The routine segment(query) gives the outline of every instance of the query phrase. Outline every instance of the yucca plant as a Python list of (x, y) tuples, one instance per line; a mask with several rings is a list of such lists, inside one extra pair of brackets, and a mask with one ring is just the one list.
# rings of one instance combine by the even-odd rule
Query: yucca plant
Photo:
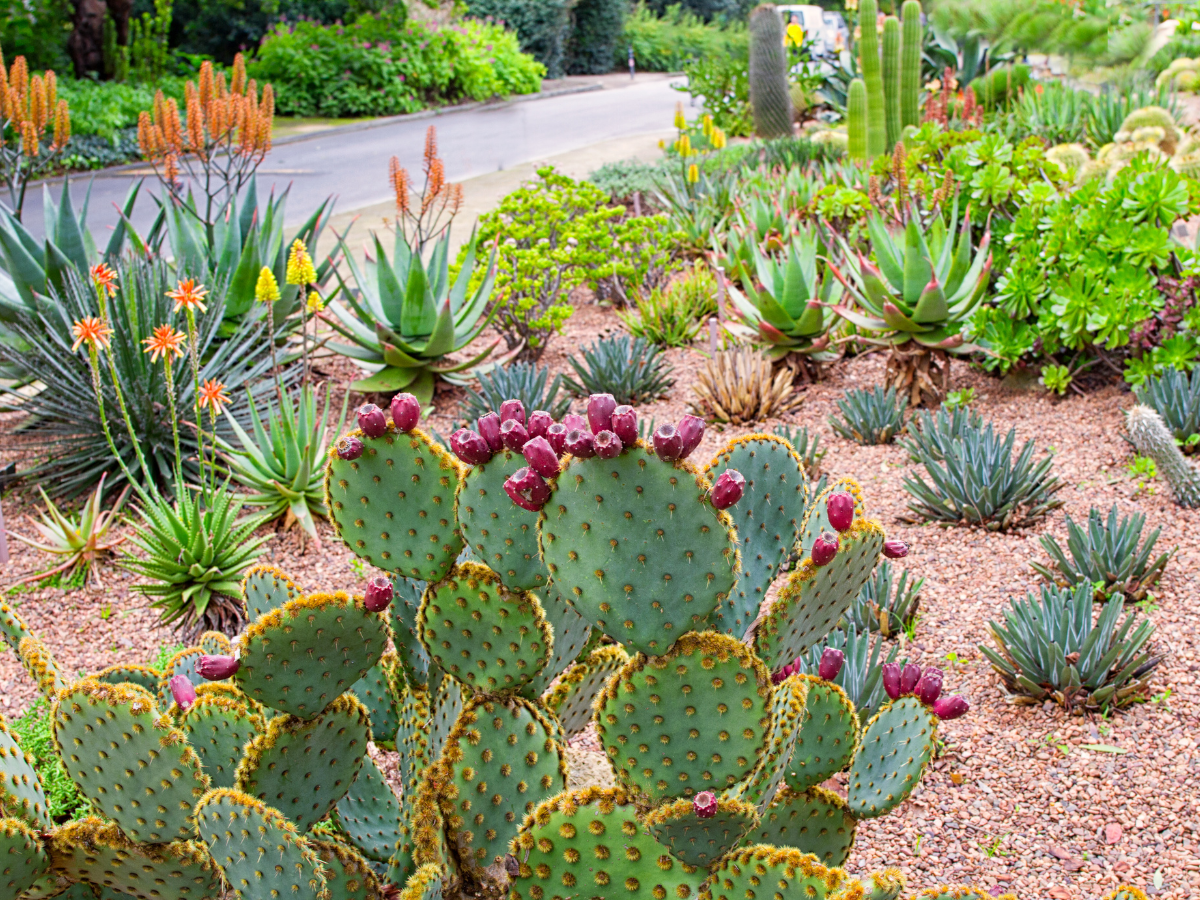
[(849, 623), (843, 627), (832, 630), (823, 641), (819, 642), (797, 659), (803, 672), (815, 675), (818, 671), (821, 656), (828, 647), (844, 653), (844, 663), (834, 682), (844, 690), (854, 705), (861, 725), (865, 725), (887, 699), (882, 685), (882, 664), (895, 662), (900, 649), (899, 643), (893, 644), (886, 658), (881, 663), (880, 656), (883, 640), (872, 640), (870, 632)]
[(458, 416), (461, 421), (471, 423), (490, 412), (499, 412), (502, 402), (511, 399), (520, 400), (528, 412), (541, 409), (548, 412), (557, 420), (569, 411), (571, 397), (561, 392), (562, 375), (557, 373), (547, 388), (548, 369), (533, 363), (515, 362), (478, 375), (479, 389), (468, 390), (459, 408)]
[(965, 429), (979, 430), (983, 423), (981, 415), (964, 406), (956, 406), (949, 409), (944, 405), (934, 413), (919, 409), (910, 421), (908, 429), (909, 437), (898, 442), (909, 451), (911, 461), (918, 462), (923, 458), (943, 460), (946, 447), (958, 441)]
[(567, 358), (577, 377), (564, 377), (564, 385), (576, 396), (585, 397), (595, 393), (609, 393), (621, 404), (633, 405), (664, 396), (674, 383), (671, 373), (673, 368), (663, 353), (663, 349), (641, 338), (624, 335), (603, 337), (581, 351), (583, 359), (573, 354)]
[(1195, 453), (1200, 446), (1200, 440), (1195, 436), (1200, 435), (1200, 374), (1194, 375), (1167, 367), (1160, 375), (1148, 378), (1132, 390), (1140, 403), (1157, 411), (1185, 453)]
[(1051, 566), (1033, 561), (1032, 568), (1048, 580), (1066, 587), (1091, 585), (1097, 600), (1106, 600), (1118, 593), (1135, 602), (1144, 599), (1148, 589), (1159, 577), (1176, 548), (1151, 560), (1153, 550), (1161, 530), (1156, 528), (1141, 542), (1146, 515), (1136, 512), (1126, 517), (1119, 517), (1118, 505), (1114, 503), (1107, 514), (1107, 523), (1098, 508), (1090, 508), (1086, 529), (1075, 522), (1068, 513), (1066, 520), (1068, 532), (1067, 548), (1063, 549), (1051, 534), (1040, 536), (1040, 543), (1051, 558)]
[(920, 603), (920, 591), (924, 583), (925, 578), (917, 578), (910, 585), (908, 569), (900, 569), (899, 579), (894, 579), (894, 570), (890, 561), (884, 560), (877, 567), (859, 593), (845, 615), (845, 620), (863, 632), (876, 631), (886, 638), (911, 631), (915, 624)]
[(1016, 703), (1037, 703), (1050, 699), (1068, 708), (1105, 709), (1125, 706), (1146, 695), (1151, 673), (1162, 660), (1145, 650), (1155, 628), (1147, 618), (1139, 621), (1134, 611), (1123, 619), (1124, 599), (1118, 596), (1105, 606), (1093, 624), (1093, 593), (1090, 585), (1082, 584), (1073, 590), (1054, 586), (1042, 586), (1040, 600), (1032, 594), (1013, 599), (1002, 623), (989, 622), (989, 630), (997, 648), (980, 645), (979, 649), (989, 661)]
[(836, 402), (842, 417), (830, 416), (828, 422), (839, 435), (864, 445), (874, 445), (890, 443), (905, 426), (905, 414), (908, 404), (908, 397), (898, 394), (894, 386), (887, 389), (877, 386), (872, 389), (850, 389)]

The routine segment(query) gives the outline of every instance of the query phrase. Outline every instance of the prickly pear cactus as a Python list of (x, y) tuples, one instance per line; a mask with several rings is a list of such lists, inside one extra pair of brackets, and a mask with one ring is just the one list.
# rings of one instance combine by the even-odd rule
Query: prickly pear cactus
[[(257, 565), (248, 569), (243, 579), (242, 588), (247, 619), (252, 622), (268, 612), (281, 607), (302, 596), (302, 592), (284, 572), (276, 567), (268, 565)], [(205, 653), (219, 653), (228, 651), (212, 650), (203, 647)]]
[(793, 848), (779, 848), (768, 845), (754, 845), (727, 855), (714, 869), (700, 892), (700, 900), (740, 900), (757, 896), (757, 888), (763, 884), (771, 885), (782, 897), (801, 897), (818, 900), (834, 897), (840, 888), (850, 882), (843, 870), (822, 866), (811, 856)]
[(0, 889), (4, 889), (4, 896), (15, 898), (31, 887), (50, 870), (51, 859), (38, 833), (25, 822), (14, 818), (0, 818)]
[(372, 667), (363, 677), (351, 687), (350, 692), (367, 708), (370, 719), (372, 740), (379, 747), (390, 750), (395, 749), (394, 739), (399, 726), (397, 705), (394, 692), (396, 683), (400, 676), (398, 670), (399, 663), (394, 651), (388, 651), (376, 666)]
[(103, 669), (91, 677), (99, 681), (115, 685), (120, 684), (132, 684), (148, 691), (156, 695), (163, 680), (162, 673), (155, 669), (149, 667), (137, 665), (118, 665)]
[(848, 856), (853, 843), (857, 821), (846, 809), (846, 803), (835, 793), (816, 786), (799, 792), (786, 787), (776, 795), (773, 802), (763, 815), (760, 825), (753, 835), (755, 842), (777, 846), (789, 846), (814, 855), (824, 866), (841, 866)]
[(49, 830), (52, 826), (47, 799), (39, 776), (34, 768), (34, 759), (21, 748), (4, 718), (0, 715), (0, 818), (16, 818), (39, 830)]
[(848, 805), (851, 813), (860, 819), (882, 816), (896, 807), (912, 793), (932, 758), (937, 730), (937, 718), (916, 697), (904, 696), (884, 706), (868, 724), (863, 733), (861, 747), (853, 762), (849, 775)]
[(849, 765), (858, 747), (859, 731), (855, 708), (843, 690), (835, 684), (810, 675), (794, 675), (807, 684), (804, 711), (796, 737), (791, 763), (786, 770), (786, 779), (792, 790), (801, 791), (820, 784)]
[(772, 725), (765, 752), (753, 773), (737, 790), (738, 799), (754, 804), (761, 811), (769, 806), (784, 780), (806, 712), (806, 703), (809, 682), (799, 675), (792, 675), (774, 687), (772, 706)]
[(702, 818), (697, 812), (693, 801), (686, 799), (660, 805), (645, 817), (644, 824), (658, 842), (669, 850), (678, 860), (698, 868), (708, 868), (732, 849), (758, 824), (759, 816), (756, 807), (735, 799), (722, 797), (717, 800), (716, 811)]
[(173, 705), (171, 712), (176, 726), (185, 736), (200, 758), (204, 772), (209, 776), (212, 788), (235, 787), (237, 770), (246, 743), (266, 731), (267, 723), (263, 717), (251, 711), (246, 704), (230, 697), (213, 694), (202, 687), (196, 701), (183, 712)]
[(401, 806), (374, 760), (367, 758), (363, 762), (357, 778), (345, 796), (338, 802), (334, 812), (337, 821), (349, 841), (367, 858), (382, 863), (388, 862), (396, 850), (400, 837)]
[(552, 584), (536, 592), (550, 629), (552, 654), (546, 666), (521, 689), (521, 694), (531, 699), (541, 697), (559, 676), (598, 645), (602, 636), (557, 590)]
[(519, 469), (527, 465), (523, 456), (508, 449), (501, 449), (485, 464), (471, 467), (460, 482), (456, 498), (456, 511), (463, 538), (480, 560), (494, 571), (507, 588), (516, 591), (524, 591), (544, 587), (548, 580), (548, 572), (540, 557), (537, 534), (538, 515), (513, 504), (504, 489), (504, 482)]
[(344, 842), (334, 837), (317, 840), (309, 838), (309, 842), (322, 864), (329, 896), (338, 900), (382, 900), (382, 887), (367, 861), (360, 853)]
[(391, 578), (395, 597), (389, 608), (392, 636), (401, 673), (407, 683), (424, 687), (430, 679), (430, 662), (428, 654), (418, 637), (417, 616), (428, 583), (410, 579), (394, 574)]
[(23, 666), (45, 696), (52, 700), (63, 690), (69, 687), (69, 681), (65, 678), (49, 650), (40, 640), (32, 636), (22, 638), (17, 649), (17, 654)]
[(568, 670), (549, 693), (543, 696), (547, 708), (557, 716), (565, 735), (569, 738), (584, 731), (593, 718), (593, 705), (598, 695), (612, 676), (629, 663), (629, 656), (620, 645), (603, 645)]

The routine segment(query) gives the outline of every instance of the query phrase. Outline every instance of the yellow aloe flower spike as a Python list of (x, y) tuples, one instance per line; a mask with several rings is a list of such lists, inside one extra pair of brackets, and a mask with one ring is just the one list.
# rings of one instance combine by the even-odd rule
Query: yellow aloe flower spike
[(280, 299), (280, 293), (277, 281), (271, 269), (263, 266), (258, 277), (255, 292), (255, 297), (258, 302), (274, 303)]
[(699, 170), (697, 164), (694, 163), (689, 165), (687, 173), (687, 180), (691, 183), (697, 183), (699, 180)]
[(311, 258), (303, 241), (297, 239), (292, 245), (286, 269), (286, 280), (288, 284), (301, 285), (314, 284), (318, 278)]

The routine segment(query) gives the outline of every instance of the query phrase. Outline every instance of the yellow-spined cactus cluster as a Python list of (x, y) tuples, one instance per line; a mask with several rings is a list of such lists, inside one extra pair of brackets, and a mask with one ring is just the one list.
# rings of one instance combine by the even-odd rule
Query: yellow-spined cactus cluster
[(1155, 84), (1160, 89), (1169, 84), (1176, 90), (1190, 92), (1200, 90), (1200, 57), (1194, 58), (1181, 57), (1173, 60), (1167, 68), (1157, 76)]
[(1100, 148), (1093, 159), (1081, 144), (1061, 144), (1049, 149), (1045, 155), (1081, 184), (1096, 178), (1108, 178), (1137, 156), (1144, 154), (1157, 164), (1166, 165), (1183, 174), (1200, 175), (1200, 135), (1184, 130), (1167, 109), (1157, 106), (1147, 106), (1133, 111), (1127, 116), (1111, 142)]

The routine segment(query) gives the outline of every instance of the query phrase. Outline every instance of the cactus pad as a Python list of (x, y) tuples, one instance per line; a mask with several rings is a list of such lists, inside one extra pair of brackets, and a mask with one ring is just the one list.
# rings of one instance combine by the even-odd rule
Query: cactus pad
[(182, 713), (174, 706), (172, 714), (176, 725), (183, 733), (200, 758), (205, 773), (209, 776), (212, 788), (233, 787), (236, 783), (236, 771), (243, 754), (243, 748), (248, 742), (266, 730), (267, 723), (263, 717), (251, 711), (245, 704), (231, 698), (206, 692), (199, 695), (195, 703)]
[(270, 565), (257, 565), (250, 568), (243, 577), (242, 588), (245, 608), (248, 621), (253, 622), (263, 615), (303, 595), (297, 586), (281, 569)]
[(496, 453), (488, 463), (470, 468), (459, 485), (456, 500), (456, 510), (463, 539), (477, 558), (495, 572), (506, 587), (515, 591), (531, 590), (546, 585), (549, 575), (539, 555), (537, 529), (538, 515), (514, 504), (503, 488), (505, 480), (527, 463), (523, 456), (508, 449), (502, 449)]
[(383, 614), (366, 611), (362, 599), (340, 592), (333, 594), (316, 594), (298, 598), (263, 616), (238, 638), (237, 648), (241, 663), (233, 682), (250, 697), (264, 705), (302, 718), (314, 716), (366, 674), (382, 657), (389, 631)]
[(349, 693), (336, 699), (315, 718), (307, 720), (284, 715), (271, 721), (266, 732), (253, 739), (246, 747), (237, 771), (237, 789), (281, 812), (303, 832), (326, 815), (346, 794), (358, 774), (370, 737), (370, 719), (367, 709)]
[(810, 556), (813, 544), (822, 532), (834, 530), (829, 521), (826, 504), (828, 497), (835, 493), (848, 492), (855, 500), (854, 517), (856, 521), (865, 517), (865, 501), (861, 487), (855, 479), (848, 477), (843, 477), (830, 484), (810, 501), (801, 525), (798, 538), (794, 550), (801, 559)]
[(776, 797), (772, 805), (764, 813), (755, 837), (757, 843), (794, 847), (815, 856), (825, 866), (841, 866), (848, 856), (854, 841), (856, 821), (846, 810), (846, 804), (837, 794), (816, 786), (800, 793), (785, 787)]
[(192, 810), (196, 802), (210, 786), (198, 756), (183, 733), (160, 716), (150, 693), (131, 685), (110, 685), (85, 678), (60, 694), (52, 710), (53, 737), (64, 767), (83, 795), (136, 842), (163, 843), (190, 838), (193, 832)]
[(774, 687), (772, 706), (772, 726), (765, 752), (750, 778), (741, 784), (737, 792), (738, 799), (756, 805), (760, 812), (770, 805), (783, 781), (791, 759), (805, 711), (808, 682), (796, 674), (785, 679)]
[[(900, 870), (893, 867), (874, 873), (867, 877), (858, 880), (863, 892), (863, 900), (897, 900), (905, 886), (905, 878)], [(993, 898), (993, 900), (1017, 900), (1011, 895), (1005, 895), (1000, 898)]]
[(343, 461), (331, 447), (325, 480), (326, 501), (337, 533), (352, 551), (377, 568), (428, 581), (438, 581), (450, 570), (463, 546), (455, 517), (455, 495), (461, 476), (461, 467), (445, 450), (418, 428), (409, 433), (394, 433), (389, 425), (388, 433), (373, 439), (358, 431), (350, 432), (365, 444), (360, 458)]
[(639, 823), (632, 797), (621, 789), (590, 788), (561, 794), (540, 804), (523, 823), (511, 851), (519, 862), (519, 872), (512, 884), (512, 900), (583, 900), (597, 896), (606, 900), (639, 900), (643, 898), (693, 898), (704, 878), (704, 873), (671, 857)]
[(553, 586), (553, 584), (536, 591), (552, 633), (552, 653), (549, 662), (523, 689), (521, 693), (531, 699), (539, 698), (556, 678), (582, 657), (591, 651), (602, 637)]
[(399, 835), (398, 831), (401, 814), (401, 805), (373, 759), (366, 757), (353, 785), (336, 806), (334, 815), (348, 839), (366, 858), (380, 862), (387, 862), (395, 850)]
[(668, 462), (654, 456), (641, 441), (615, 458), (569, 459), (539, 520), (541, 548), (552, 577), (579, 612), (629, 649), (661, 655), (680, 635), (703, 626), (720, 603), (727, 600), (739, 570), (736, 534), (728, 514), (716, 510), (705, 500), (712, 484), (686, 461)]
[(169, 708), (172, 703), (172, 695), (169, 688), (170, 679), (178, 675), (186, 676), (194, 687), (207, 682), (196, 672), (195, 666), (197, 662), (204, 653), (199, 647), (185, 649), (176, 654), (166, 663), (161, 671), (161, 677), (155, 692), (158, 705), (163, 709)]
[(430, 662), (427, 652), (419, 640), (416, 622), (422, 598), (428, 583), (392, 574), (391, 579), (394, 590), (394, 597), (390, 608), (392, 635), (402, 673), (408, 683), (425, 687), (430, 677)]
[(767, 613), (760, 619), (754, 633), (753, 646), (758, 656), (772, 669), (777, 669), (803, 654), (831, 630), (850, 606), (876, 566), (885, 538), (882, 528), (872, 520), (856, 519), (848, 530), (840, 534), (840, 548), (832, 561), (824, 566), (816, 566), (809, 557), (791, 574)]
[(430, 751), (430, 696), (426, 690), (415, 687), (402, 689), (397, 706), (398, 727), (395, 736), (395, 745), (398, 752), (398, 776), (403, 796), (414, 797), (419, 779), (419, 773), (435, 757)]
[(398, 900), (442, 900), (442, 884), (444, 873), (442, 867), (435, 863), (430, 863), (422, 866), (408, 879), (399, 895)]
[(604, 645), (597, 648), (583, 660), (570, 667), (555, 686), (543, 699), (547, 707), (557, 716), (566, 737), (570, 738), (584, 731), (594, 716), (593, 703), (611, 677), (629, 663), (629, 656), (620, 645)]
[(17, 652), (21, 641), (32, 634), (23, 620), (6, 602), (0, 600), (0, 635), (13, 651)]
[[(995, 897), (985, 888), (966, 885), (951, 886), (945, 885), (926, 889), (914, 895), (914, 900), (1017, 900), (1013, 894), (1006, 894)], [(1135, 894), (1122, 894), (1119, 890), (1105, 900), (1144, 900), (1146, 896), (1139, 891)]]
[(808, 684), (804, 713), (790, 763), (786, 771), (787, 784), (797, 793), (821, 783), (850, 764), (858, 746), (859, 734), (858, 721), (853, 704), (840, 686), (809, 675), (796, 675)]
[(226, 789), (218, 789), (207, 793), (196, 807), (197, 830), (226, 881), (239, 900), (260, 900), (265, 897), (285, 897), (291, 900), (328, 900), (320, 859), (291, 823), (277, 811), (244, 794)]
[(915, 696), (906, 696), (885, 705), (869, 722), (862, 735), (861, 748), (855, 758), (849, 773), (848, 804), (851, 813), (858, 819), (879, 817), (892, 810), (912, 793), (932, 757), (937, 732), (937, 718)]
[(49, 650), (39, 639), (31, 635), (23, 638), (18, 647), (18, 656), (25, 669), (38, 686), (39, 690), (52, 702), (60, 691), (68, 687), (70, 683), (64, 676)]
[(322, 862), (330, 897), (339, 900), (382, 900), (382, 887), (367, 861), (360, 853), (338, 839), (326, 839), (318, 840), (310, 838), (309, 843)]
[(709, 818), (701, 818), (696, 814), (691, 800), (683, 799), (661, 805), (646, 816), (643, 823), (659, 844), (667, 847), (673, 856), (685, 863), (700, 868), (707, 868), (738, 844), (746, 834), (758, 825), (759, 815), (755, 806), (734, 799), (721, 797), (717, 800), (717, 812)]
[(754, 845), (728, 855), (712, 871), (700, 894), (701, 900), (744, 900), (760, 896), (763, 885), (770, 886), (761, 895), (767, 897), (802, 897), (808, 900), (823, 900), (834, 897), (849, 880), (842, 870), (835, 868), (831, 869), (817, 863), (814, 857), (793, 848), (779, 848), (769, 845)]
[(464, 692), (459, 682), (439, 671), (439, 681), (433, 688), (430, 698), (429, 741), (429, 756), (431, 761), (440, 756), (442, 748), (462, 709), (465, 701)]
[(772, 688), (766, 667), (740, 642), (723, 634), (690, 632), (682, 636), (663, 656), (648, 658), (639, 653), (609, 682), (596, 702), (597, 734), (621, 782), (654, 800), (688, 796), (704, 790), (723, 791), (747, 776), (760, 761), (771, 725)]
[(230, 639), (223, 633), (215, 631), (203, 632), (197, 644), (203, 653), (209, 655), (227, 655), (231, 653), (232, 647)]
[(53, 825), (49, 812), (48, 804), (39, 775), (34, 768), (34, 759), (22, 749), (4, 718), (0, 715), (0, 818), (17, 818), (39, 830), (49, 830)]
[(376, 666), (372, 667), (363, 677), (350, 688), (350, 692), (367, 708), (371, 725), (371, 740), (383, 749), (393, 749), (396, 732), (399, 725), (397, 707), (392, 685), (397, 678), (398, 661), (395, 652), (387, 651)]
[(796, 542), (807, 499), (807, 485), (802, 461), (787, 442), (777, 437), (757, 434), (732, 440), (709, 465), (704, 474), (713, 482), (728, 469), (738, 470), (746, 479), (744, 497), (730, 510), (741, 545), (742, 573), (728, 599), (718, 608), (714, 622), (721, 631), (741, 639), (755, 619), (770, 585), (781, 572)]
[(122, 684), (133, 684), (157, 695), (162, 678), (162, 673), (155, 669), (149, 667), (137, 665), (119, 665), (106, 668), (92, 676), (96, 680), (113, 685)]
[(2, 818), (0, 822), (0, 889), (5, 897), (16, 898), (47, 873), (50, 867), (50, 857), (36, 831), (23, 821), (15, 818)]
[(444, 579), (427, 587), (417, 621), (420, 638), (434, 662), (456, 679), (482, 693), (515, 691), (530, 681), (549, 662), (553, 637), (539, 601), (531, 592), (510, 592), (490, 569), (477, 563), (459, 563)]

